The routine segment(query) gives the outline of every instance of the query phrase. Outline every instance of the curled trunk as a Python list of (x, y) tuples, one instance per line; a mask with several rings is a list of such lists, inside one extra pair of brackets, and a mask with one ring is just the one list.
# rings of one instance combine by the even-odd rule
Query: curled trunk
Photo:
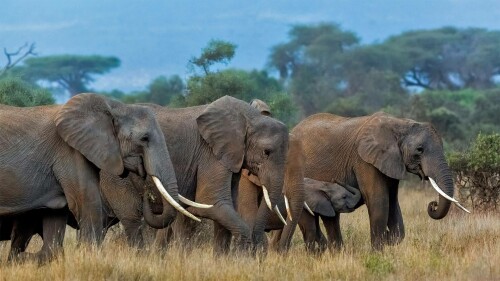
[[(450, 169), (444, 159), (440, 160), (439, 165), (434, 166), (430, 165), (433, 168), (423, 167), (425, 175), (430, 178), (433, 178), (436, 182), (440, 189), (444, 191), (448, 196), (453, 197), (454, 192), (454, 188), (452, 176)], [(443, 197), (444, 196), (439, 195), (439, 202), (433, 201), (429, 203), (428, 208), (428, 213), (430, 217), (437, 220), (444, 218), (447, 214), (450, 208), (452, 202)]]

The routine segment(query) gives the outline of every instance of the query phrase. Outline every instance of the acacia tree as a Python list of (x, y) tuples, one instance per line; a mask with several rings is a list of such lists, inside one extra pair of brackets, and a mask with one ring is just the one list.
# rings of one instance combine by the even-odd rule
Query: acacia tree
[(235, 50), (237, 46), (229, 42), (216, 39), (212, 39), (214, 40), (209, 41), (208, 45), (202, 49), (202, 54), (198, 57), (194, 57), (189, 61), (193, 65), (199, 67), (204, 71), (205, 75), (208, 75), (210, 71), (209, 69), (212, 64), (219, 63), (228, 64), (231, 60), (235, 54)]
[(70, 55), (55, 55), (53, 56), (47, 56), (43, 57), (29, 58), (24, 61), (24, 66), (18, 67), (18, 71), (24, 78), (35, 82), (40, 81), (46, 81), (56, 83), (69, 92), (71, 96), (88, 91), (87, 85), (94, 80), (94, 76), (106, 73), (120, 65), (120, 60), (115, 57), (106, 57), (95, 55), (90, 56)]

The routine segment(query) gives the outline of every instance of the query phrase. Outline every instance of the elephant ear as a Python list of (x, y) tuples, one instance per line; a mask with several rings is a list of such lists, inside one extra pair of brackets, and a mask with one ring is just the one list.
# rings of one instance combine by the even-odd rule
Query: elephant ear
[(406, 169), (398, 143), (398, 135), (396, 132), (398, 129), (398, 119), (384, 113), (375, 113), (369, 121), (367, 121), (361, 130), (359, 137), (358, 154), (364, 161), (371, 164), (384, 174), (392, 178), (402, 180), (406, 173)]
[(244, 106), (249, 107), (249, 105), (237, 99), (228, 96), (224, 96), (210, 104), (197, 119), (198, 130), (204, 140), (208, 143), (217, 159), (228, 169), (235, 173), (241, 169), (243, 162), (245, 151), (246, 123), (246, 119), (241, 110)]
[(57, 131), (64, 141), (77, 150), (100, 169), (107, 171), (115, 175), (121, 175), (124, 169), (124, 165), (122, 160), (119, 143), (115, 131), (112, 112), (110, 105), (104, 97), (94, 94), (79, 94), (70, 99), (58, 112), (55, 119)]
[(329, 200), (328, 196), (317, 183), (311, 184), (311, 182), (308, 178), (304, 180), (306, 186), (304, 188), (305, 192), (305, 200), (308, 205), (313, 212), (320, 215), (330, 217), (334, 217), (336, 214), (334, 209), (332, 205)]

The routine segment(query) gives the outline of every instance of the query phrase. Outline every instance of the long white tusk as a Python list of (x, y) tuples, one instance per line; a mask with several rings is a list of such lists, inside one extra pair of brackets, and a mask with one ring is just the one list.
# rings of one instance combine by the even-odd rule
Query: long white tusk
[(275, 205), (275, 206), (274, 210), (277, 215), (282, 222), (283, 222), (285, 226), (287, 225), (286, 221), (281, 214), (279, 210), (278, 205)]
[(313, 216), (315, 216), (314, 212), (313, 212), (305, 201), (304, 202), (304, 208)]
[(201, 222), (201, 220), (186, 210), (170, 196), (158, 178), (154, 176), (152, 176), (152, 178), (155, 184), (159, 191), (162, 195), (167, 201), (170, 204), (176, 209), (183, 214), (192, 219), (196, 221)]
[(179, 201), (185, 203), (187, 205), (198, 208), (203, 208), (205, 209), (213, 207), (213, 205), (210, 205), (198, 203), (190, 200), (186, 198), (179, 194), (178, 197), (179, 197)]
[(442, 196), (448, 200), (454, 202), (454, 203), (458, 203), (459, 202), (455, 199), (449, 196), (443, 191), (442, 191), (433, 179), (429, 177), (430, 178), (428, 178), (433, 188)]
[(471, 212), (464, 207), (459, 203), (458, 202), (454, 202), (459, 208), (466, 212), (470, 214)]
[(292, 219), (292, 216), (288, 201), (287, 197), (285, 196), (287, 195), (284, 195), (285, 205), (287, 213), (288, 218), (290, 221), (294, 221)]
[(268, 192), (265, 186), (263, 185), (262, 184), (263, 193), (265, 201), (269, 209), (269, 210), (273, 211), (271, 202), (269, 196)]

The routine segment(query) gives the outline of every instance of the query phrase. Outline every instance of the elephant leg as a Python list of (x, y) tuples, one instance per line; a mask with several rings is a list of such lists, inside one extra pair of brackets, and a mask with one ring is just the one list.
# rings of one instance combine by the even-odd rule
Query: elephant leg
[(168, 227), (163, 229), (156, 230), (156, 234), (154, 242), (155, 248), (163, 250), (167, 249), (173, 238), (173, 231), (171, 226)]
[(387, 240), (387, 229), (389, 213), (389, 205), (388, 194), (387, 190), (381, 189), (381, 191), (375, 194), (371, 194), (367, 196), (366, 203), (370, 220), (371, 238), (371, 242), (373, 250), (382, 250), (384, 245)]
[(398, 191), (396, 187), (395, 192), (390, 192), (389, 208), (388, 227), (388, 239), (387, 243), (391, 245), (399, 244), (403, 240), (405, 236), (405, 232), (403, 219), (400, 206), (398, 200)]
[[(195, 235), (198, 229), (197, 227), (199, 223), (192, 220), (183, 215), (177, 215), (174, 221), (171, 225), (172, 231), (171, 240), (170, 238), (169, 244), (172, 244), (172, 240), (179, 245), (180, 249), (189, 251), (196, 245), (193, 245), (195, 239)], [(168, 236), (168, 230), (167, 233)]]
[(14, 220), (11, 236), (11, 246), (8, 257), (8, 262), (15, 260), (19, 257), (19, 254), (25, 252), (26, 249), (31, 239), (36, 232), (37, 224), (41, 224), (41, 220), (38, 218), (34, 218), (30, 219), (26, 216), (21, 215)]
[(68, 167), (59, 167), (56, 169), (69, 172), (67, 177), (61, 177), (60, 182), (65, 194), (69, 208), (75, 217), (80, 228), (78, 232), (78, 238), (79, 242), (96, 243), (101, 244), (105, 235), (104, 227), (106, 220), (99, 184), (99, 171), (94, 168), (92, 163), (80, 154), (76, 153), (73, 155), (75, 165), (69, 168), (73, 170), (68, 171)]
[(324, 253), (328, 246), (328, 242), (326, 238), (318, 226), (319, 231), (317, 231), (316, 239), (318, 244), (318, 253)]
[(143, 227), (142, 223), (140, 219), (122, 219), (121, 222), (124, 228), (125, 233), (127, 238), (128, 245), (132, 247), (136, 247), (140, 249), (140, 248), (144, 247), (144, 240), (142, 232), (143, 228)]
[(249, 179), (245, 177), (241, 177), (239, 184), (239, 193), (237, 197), (238, 204), (237, 207), (237, 211), (248, 226), (253, 229), (256, 219), (259, 206), (259, 194), (261, 193), (261, 189), (252, 183)]
[(337, 216), (331, 217), (325, 217), (323, 216), (321, 217), (325, 227), (327, 233), (328, 241), (328, 247), (331, 251), (335, 250), (339, 250), (343, 245), (343, 240), (340, 228), (340, 214), (335, 215)]
[(390, 194), (389, 190), (397, 186), (397, 180), (389, 178), (383, 174), (372, 165), (365, 165), (356, 169), (356, 175), (358, 183), (367, 207), (370, 221), (371, 245), (374, 250), (382, 250), (387, 241), (387, 229), (389, 216)]
[(280, 241), (281, 241), (283, 229), (278, 229), (280, 230), (275, 230), (271, 231), (271, 238), (270, 245), (272, 250), (277, 251), (279, 246)]
[(232, 206), (228, 204), (220, 204), (219, 206), (215, 206), (212, 219), (216, 222), (214, 225), (215, 238), (216, 243), (215, 247), (220, 248), (214, 253), (216, 254), (225, 252), (230, 244), (231, 234), (236, 238), (236, 250), (241, 252), (248, 251), (252, 244), (252, 234), (249, 228), (239, 216)]
[(215, 257), (216, 256), (225, 255), (229, 253), (230, 248), (231, 236), (231, 232), (225, 228), (220, 224), (214, 221), (214, 243), (213, 248)]
[(318, 246), (317, 253), (320, 254), (324, 252), (326, 250), (327, 246), (327, 240), (321, 230), (321, 228), (319, 224), (319, 216), (315, 216), (315, 227), (316, 231), (315, 236), (315, 240)]
[(50, 210), (47, 215), (43, 219), (43, 239), (44, 243), (40, 251), (36, 254), (39, 263), (44, 263), (44, 262), (52, 260), (58, 253), (62, 253), (63, 249), (63, 244), (67, 220), (68, 214), (68, 209), (61, 209), (59, 210)]
[(302, 233), (305, 245), (306, 250), (310, 253), (314, 253), (315, 249), (316, 224), (315, 219), (316, 221), (316, 217), (309, 214), (310, 213), (302, 212), (304, 213), (300, 216), (299, 223), (299, 227)]

